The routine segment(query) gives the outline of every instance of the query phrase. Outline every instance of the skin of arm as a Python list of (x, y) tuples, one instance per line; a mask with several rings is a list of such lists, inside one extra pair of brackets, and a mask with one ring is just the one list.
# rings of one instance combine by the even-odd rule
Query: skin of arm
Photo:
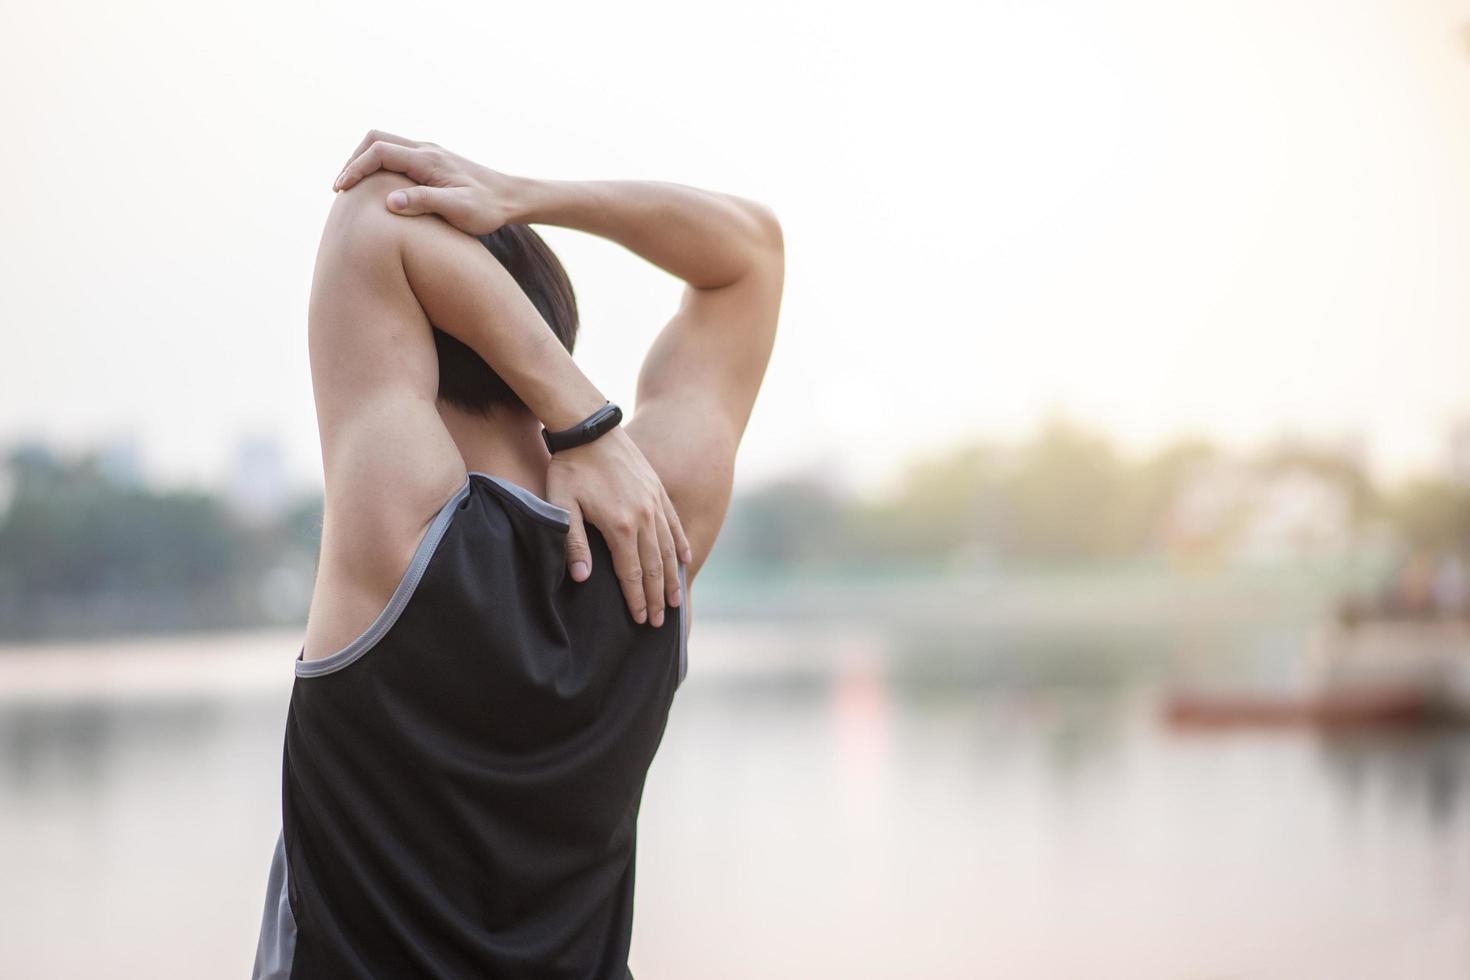
[[(491, 365), (543, 424), (554, 430), (573, 426), (608, 400), (586, 377), (512, 277), (477, 241), (457, 233), (438, 217), (426, 216), (422, 222), (407, 222), (402, 258), (407, 279), (432, 323), (466, 344)], [(556, 453), (547, 467), (548, 498), (571, 512), (573, 527), (568, 536), (568, 565), (589, 568), (592, 560), (582, 523), (584, 517), (597, 526), (608, 540), (617, 573), (635, 620), (662, 622), (662, 607), (681, 603), (676, 561), (693, 557), (678, 511), (630, 431), (621, 427), (584, 446)], [(402, 182), (403, 178), (388, 174), (377, 178)]]
[(640, 370), (636, 413), (627, 428), (658, 473), (681, 515), (695, 555), (690, 571), (697, 571), (711, 551), (729, 504), (736, 455), (773, 347), (784, 280), (784, 241), (780, 224), (768, 207), (737, 197), (664, 182), (620, 181), (527, 181), (522, 188), (521, 220), (569, 227), (610, 239), (686, 282), (679, 309), (656, 337)]
[(659, 477), (677, 509), (692, 548), (691, 577), (707, 559), (728, 508), (736, 455), (773, 347), (784, 281), (784, 241), (781, 226), (769, 208), (745, 199), (672, 183), (643, 181), (549, 181), (510, 176), (475, 163), (435, 145), (372, 130), (356, 148), (333, 188), (345, 191), (381, 169), (403, 174), (415, 182), (383, 197), (386, 212), (410, 216), (436, 214), (468, 234), (485, 234), (509, 222), (555, 224), (613, 240), (686, 282), (680, 306), (653, 342), (640, 371), (636, 414), (626, 428)]
[[(437, 367), (431, 321), (504, 366), (505, 376), (534, 412), (553, 426), (571, 424), (604, 402), (511, 278), (483, 246), (433, 216), (408, 222), (382, 210), (379, 196), (409, 181), (387, 172), (371, 179), (358, 194), (339, 196), (329, 215), (318, 254), (309, 319), (309, 342), (326, 481), (322, 555), (308, 628), (308, 658), (341, 647), (369, 622), (392, 591), (429, 519), (465, 477), (465, 466), (436, 409)], [(558, 455), (561, 477), (547, 498), (604, 529), (634, 619), (643, 623), (666, 603), (681, 603), (675, 562), (656, 581), (642, 574), (641, 541), (654, 541), (652, 561), (659, 562), (660, 541), (650, 529), (654, 516), (678, 521), (660, 481), (627, 432), (619, 429), (588, 445)], [(666, 522), (667, 549), (672, 556), (676, 541)]]

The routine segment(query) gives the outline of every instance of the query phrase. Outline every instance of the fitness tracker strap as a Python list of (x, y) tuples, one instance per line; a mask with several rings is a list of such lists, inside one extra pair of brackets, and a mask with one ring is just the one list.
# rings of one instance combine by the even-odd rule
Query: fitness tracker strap
[(618, 426), (622, 420), (622, 413), (620, 407), (609, 401), (591, 415), (579, 423), (569, 428), (554, 433), (543, 427), (542, 435), (549, 452), (553, 453), (580, 446), (595, 440)]

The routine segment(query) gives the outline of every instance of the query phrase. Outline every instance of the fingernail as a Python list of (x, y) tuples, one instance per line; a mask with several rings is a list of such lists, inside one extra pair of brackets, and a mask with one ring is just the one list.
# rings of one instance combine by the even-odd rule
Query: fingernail
[(687, 563), (692, 561), (692, 550), (689, 546), (685, 546), (682, 556), (682, 560)]
[(646, 623), (647, 615), (646, 610), (639, 610), (635, 615), (635, 621), (640, 624)]
[(671, 594), (669, 600), (669, 605), (675, 607), (679, 607), (682, 597), (681, 591), (679, 588), (675, 588)]
[(664, 621), (664, 614), (662, 610), (659, 610), (654, 613), (652, 617), (652, 625), (656, 628), (662, 626)]
[(406, 192), (402, 191), (393, 191), (388, 197), (388, 202), (389, 206), (396, 210), (406, 207), (408, 200)]
[(573, 563), (571, 567), (572, 577), (577, 581), (585, 580), (588, 576), (589, 572), (589, 566), (584, 562), (577, 561)]
[(340, 189), (340, 188), (344, 181), (346, 174), (344, 170), (336, 179), (333, 185), (334, 190)]

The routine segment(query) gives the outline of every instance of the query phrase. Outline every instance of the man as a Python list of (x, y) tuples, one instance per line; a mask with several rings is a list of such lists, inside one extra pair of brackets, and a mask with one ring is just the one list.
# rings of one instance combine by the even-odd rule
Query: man
[[(773, 343), (784, 277), (782, 231), (768, 208), (738, 198), (665, 183), (544, 181), (502, 175), (429, 144), (370, 132), (341, 175), (318, 255), (309, 316), (310, 349), (326, 483), (322, 552), (285, 733), (282, 832), (272, 868), (255, 969), (256, 978), (627, 978), (637, 814), (645, 776), (686, 664), (690, 586), (713, 546), (729, 502), (734, 461)], [(560, 225), (607, 237), (686, 281), (681, 306), (650, 347), (639, 376), (636, 412), (627, 423), (569, 357), (577, 323), (570, 283), (529, 223)]]

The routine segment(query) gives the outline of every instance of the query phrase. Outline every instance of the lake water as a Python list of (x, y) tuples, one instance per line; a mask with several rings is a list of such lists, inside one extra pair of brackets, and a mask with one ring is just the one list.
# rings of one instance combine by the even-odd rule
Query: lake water
[[(963, 631), (896, 645), (880, 627), (828, 623), (709, 621), (695, 625), (691, 668), (649, 781), (642, 814), (633, 967), (640, 980), (747, 978), (1459, 978), (1470, 975), (1470, 737), (1452, 732), (1325, 737), (1306, 732), (1178, 735), (1159, 724), (1158, 672), (1116, 640), (1097, 651), (1083, 636), (1034, 651), (988, 653), (986, 634)], [(207, 978), (248, 976), (270, 854), (278, 827), (281, 734), (297, 634), (276, 631), (0, 651), (0, 976), (7, 978)]]

